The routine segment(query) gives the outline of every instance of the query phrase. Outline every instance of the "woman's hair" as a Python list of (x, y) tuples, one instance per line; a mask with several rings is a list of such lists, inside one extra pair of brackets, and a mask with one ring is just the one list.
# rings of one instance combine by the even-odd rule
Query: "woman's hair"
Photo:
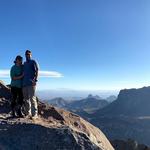
[(24, 58), (19, 55), (17, 55), (14, 62), (15, 64), (17, 60), (22, 61), (23, 59)]

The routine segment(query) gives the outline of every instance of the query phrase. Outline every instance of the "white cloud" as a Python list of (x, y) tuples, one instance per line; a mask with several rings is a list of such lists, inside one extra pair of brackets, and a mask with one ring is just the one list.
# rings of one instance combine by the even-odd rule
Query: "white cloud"
[(4, 78), (2, 77), (6, 78), (10, 77), (10, 70), (0, 70), (0, 77), (1, 77)]
[(55, 71), (39, 71), (39, 77), (56, 77), (59, 78), (64, 76), (60, 73)]
[[(39, 77), (43, 77), (46, 78), (44, 77), (49, 78), (59, 78), (64, 76), (60, 73), (55, 71), (39, 71)], [(0, 77), (2, 78), (6, 78), (10, 77), (10, 70), (0, 70)]]

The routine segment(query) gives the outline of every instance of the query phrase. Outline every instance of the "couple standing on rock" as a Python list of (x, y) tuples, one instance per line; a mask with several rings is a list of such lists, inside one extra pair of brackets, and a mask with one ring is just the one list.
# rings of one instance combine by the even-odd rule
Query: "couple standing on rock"
[[(35, 119), (38, 118), (38, 107), (37, 100), (35, 94), (36, 85), (38, 76), (38, 72), (39, 68), (37, 63), (35, 60), (31, 59), (32, 55), (31, 51), (30, 50), (26, 50), (25, 54), (26, 60), (23, 65), (23, 59), (19, 54), (16, 58), (14, 62), (14, 64), (11, 68), (10, 74), (11, 78), (11, 89), (12, 99), (11, 103), (12, 113), (12, 117), (16, 117), (16, 115), (19, 117), (24, 117), (24, 116)], [(24, 111), (24, 115), (23, 113)]]

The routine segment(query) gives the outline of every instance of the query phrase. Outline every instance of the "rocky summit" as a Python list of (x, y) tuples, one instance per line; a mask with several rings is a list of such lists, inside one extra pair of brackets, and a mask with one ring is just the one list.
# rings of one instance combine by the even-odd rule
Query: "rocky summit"
[(10, 118), (10, 89), (1, 82), (0, 83), (0, 140), (0, 149), (3, 150), (48, 150), (105, 150), (114, 150), (110, 143), (102, 132), (97, 128), (77, 115), (68, 111), (66, 111), (38, 101), (39, 105), (39, 118), (35, 120), (24, 118)]

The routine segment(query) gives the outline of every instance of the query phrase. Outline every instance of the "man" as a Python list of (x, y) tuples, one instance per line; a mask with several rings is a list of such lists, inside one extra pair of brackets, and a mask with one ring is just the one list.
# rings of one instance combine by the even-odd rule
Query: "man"
[(24, 62), (24, 67), (23, 71), (24, 75), (23, 80), (23, 93), (25, 105), (25, 115), (28, 117), (30, 117), (34, 119), (38, 118), (38, 109), (37, 100), (35, 94), (36, 86), (38, 75), (38, 69), (39, 71), (38, 65), (35, 60), (31, 60), (32, 54), (30, 50), (26, 50), (25, 54), (26, 60), (26, 62)]

